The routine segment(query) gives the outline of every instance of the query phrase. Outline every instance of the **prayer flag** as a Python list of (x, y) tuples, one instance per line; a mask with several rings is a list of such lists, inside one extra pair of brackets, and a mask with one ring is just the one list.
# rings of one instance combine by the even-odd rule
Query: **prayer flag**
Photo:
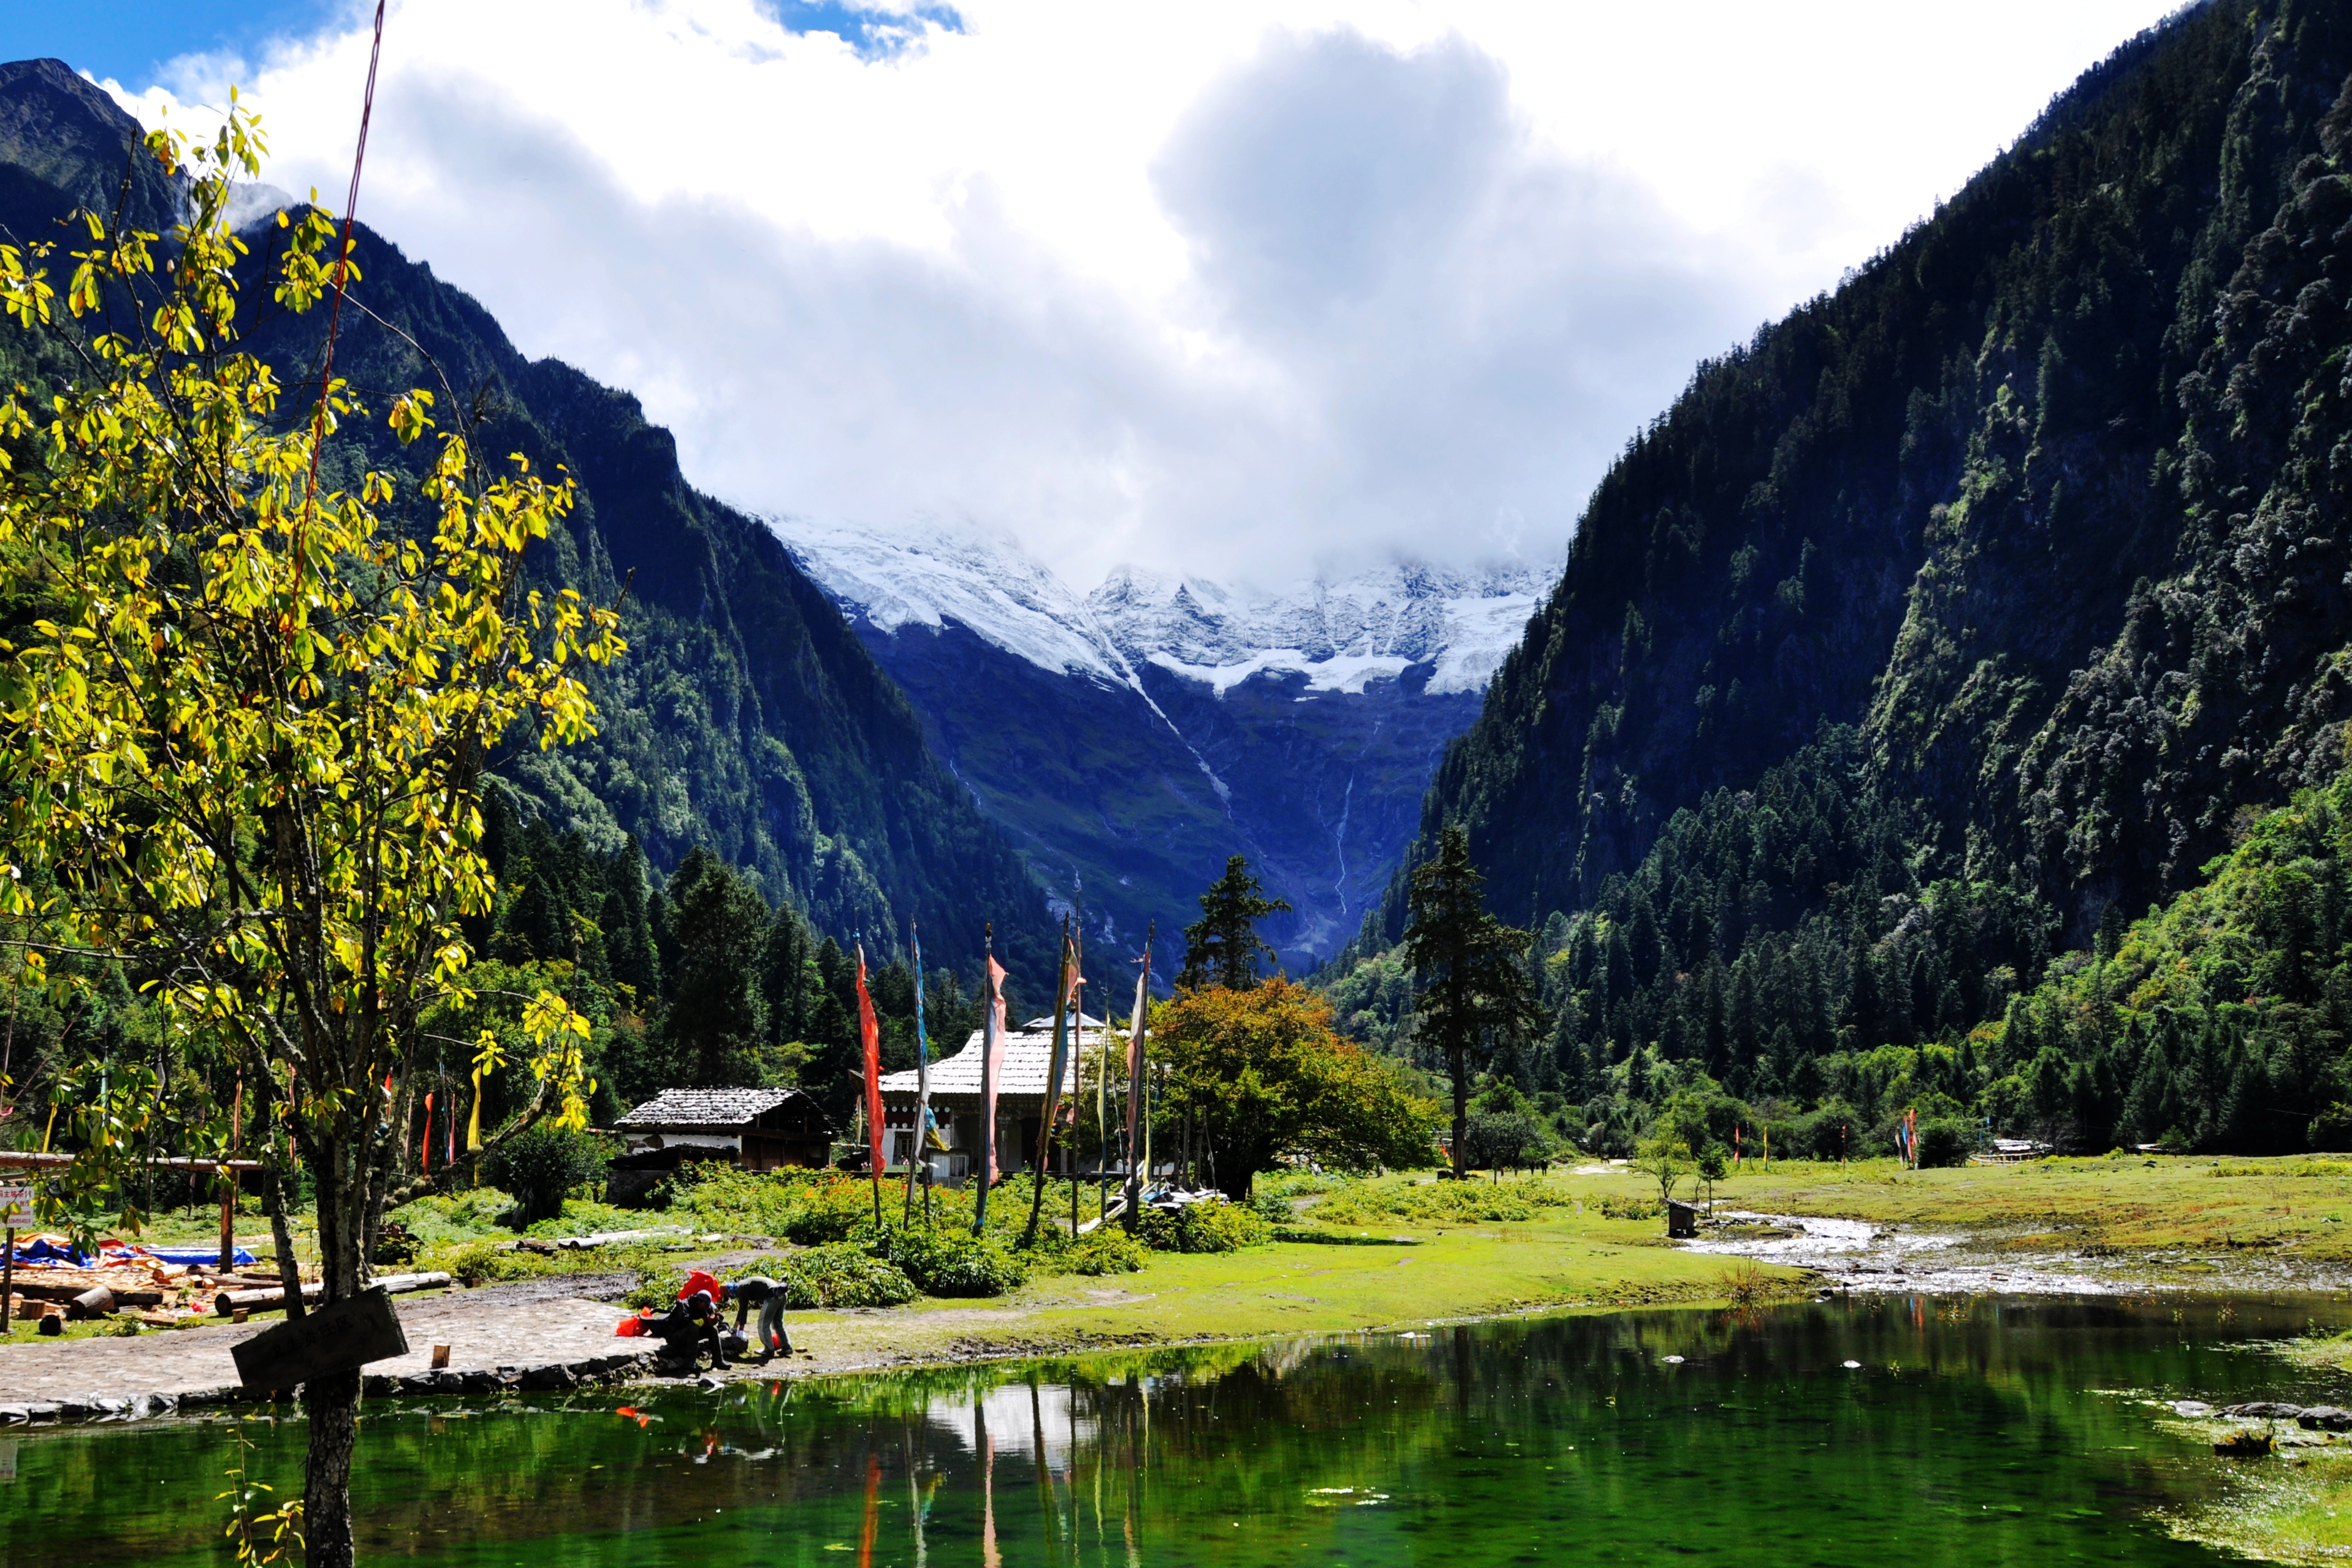
[(1005, 1007), (1002, 985), (1007, 972), (993, 959), (992, 951), (985, 960), (983, 1035), (981, 1076), (981, 1125), (979, 1138), (979, 1169), (975, 1173), (980, 1185), (975, 1206), (975, 1235), (984, 1231), (987, 1196), (996, 1168), (995, 1136), (998, 1069), (1005, 1026)]
[(1127, 1146), (1129, 1174), (1126, 1192), (1127, 1229), (1133, 1231), (1143, 1181), (1148, 1174), (1148, 1150), (1139, 1139), (1139, 1126), (1144, 1122), (1146, 1026), (1150, 966), (1150, 950), (1148, 942), (1138, 980), (1131, 1016), (1128, 1062), (1129, 1095), (1127, 1123)]
[(863, 1057), (870, 1171), (877, 1181), (883, 1167), (884, 1113), (879, 1079), (880, 1068), (877, 1021), (867, 987), (866, 961), (861, 942), (857, 950), (856, 985)]

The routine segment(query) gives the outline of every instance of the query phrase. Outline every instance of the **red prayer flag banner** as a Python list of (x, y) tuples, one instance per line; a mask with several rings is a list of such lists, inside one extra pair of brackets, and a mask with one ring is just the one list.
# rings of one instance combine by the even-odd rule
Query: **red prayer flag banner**
[(866, 963), (861, 944), (858, 953), (856, 984), (864, 1062), (866, 1104), (868, 1126), (869, 1172), (877, 1173), (883, 1168), (883, 1105), (879, 1082), (880, 1066), (877, 1021), (867, 988)]

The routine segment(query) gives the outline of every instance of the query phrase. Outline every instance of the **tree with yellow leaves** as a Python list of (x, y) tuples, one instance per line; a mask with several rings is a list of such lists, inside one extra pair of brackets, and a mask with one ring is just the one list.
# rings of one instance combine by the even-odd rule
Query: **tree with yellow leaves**
[[(415, 494), (371, 471), (352, 493), (319, 488), (319, 449), (366, 412), (341, 381), (287, 419), (277, 376), (237, 345), (238, 270), (247, 253), (226, 218), (232, 174), (258, 172), (260, 129), (233, 98), (228, 117), (209, 142), (157, 132), (143, 151), (185, 179), (186, 218), (169, 236), (117, 228), (97, 214), (79, 215), (80, 248), (0, 246), (0, 301), (16, 329), (78, 367), (56, 385), (0, 395), (0, 575), (19, 613), (0, 642), (0, 781), (7, 810), (0, 898), (34, 972), (64, 956), (116, 961), (150, 994), (166, 1027), (232, 1062), (242, 1082), (247, 1141), (280, 1178), (299, 1163), (312, 1176), (325, 1301), (362, 1291), (387, 1197), (395, 1196), (425, 1067), (419, 1026), (426, 1008), (465, 994), (469, 955), (459, 921), (491, 906), (478, 793), (488, 751), (519, 728), (550, 746), (593, 734), (593, 712), (576, 668), (625, 651), (611, 611), (528, 588), (520, 558), (572, 503), (572, 485), (527, 467), (486, 482), (459, 437), (433, 431), (428, 395), (408, 392), (385, 411), (399, 441), (439, 443)], [(312, 1382), (305, 1528), (311, 1563), (352, 1562), (348, 1489), (360, 1376), (356, 1369)], [(539, 1097), (527, 1119), (584, 1125), (584, 1017), (545, 990), (524, 1007)], [(313, 207), (280, 217), (275, 299), (298, 312), (328, 298), (347, 237)], [(138, 1107), (116, 1105), (81, 1136), (68, 1184), (121, 1187)], [(293, 1264), (276, 1183), (281, 1268)], [(61, 300), (49, 269), (70, 265)]]

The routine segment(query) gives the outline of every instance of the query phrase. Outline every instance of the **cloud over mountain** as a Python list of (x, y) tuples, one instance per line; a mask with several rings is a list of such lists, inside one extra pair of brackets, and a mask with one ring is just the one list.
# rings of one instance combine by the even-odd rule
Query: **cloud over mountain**
[[(755, 508), (891, 531), (956, 519), (1008, 530), (1075, 584), (1121, 562), (1272, 580), (1402, 554), (1442, 560), (1554, 556), (1606, 460), (1708, 355), (1866, 255), (1961, 179), (2053, 89), (2162, 7), (2135, 0), (2034, 12), (2030, 49), (1981, 6), (1887, 16), (1830, 5), (1763, 20), (1726, 6), (1669, 38), (1640, 16), (1596, 6), (1331, 5), (778, 5), (756, 0), (404, 0), (391, 10), (362, 215), (490, 306), (523, 345), (639, 391), (699, 483)], [(343, 188), (367, 47), (352, 19), (239, 60), (209, 54), (117, 91), (142, 115), (193, 115), (236, 79), (268, 117), (279, 186)], [(2009, 34), (1997, 88), (1969, 77), (1969, 38)]]

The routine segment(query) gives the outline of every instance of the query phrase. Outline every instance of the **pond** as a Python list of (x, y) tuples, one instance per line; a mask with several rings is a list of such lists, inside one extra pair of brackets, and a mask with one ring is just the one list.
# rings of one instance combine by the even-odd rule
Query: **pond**
[[(2227, 1462), (2156, 1424), (2151, 1397), (2343, 1399), (2342, 1380), (2299, 1371), (2258, 1345), (2352, 1319), (2344, 1305), (2316, 1298), (2053, 1300), (1861, 1298), (1744, 1314), (1691, 1310), (1536, 1319), (1345, 1340), (1218, 1347), (856, 1378), (603, 1393), (560, 1401), (373, 1401), (362, 1426), (358, 1489), (363, 1561), (551, 1568), (749, 1562), (815, 1565), (1315, 1565), (1703, 1563), (1853, 1565), (1892, 1553), (1908, 1565), (2075, 1562), (2166, 1564), (2224, 1560), (2168, 1535), (2158, 1510), (2198, 1507), (2235, 1483)], [(221, 1562), (224, 1474), (238, 1452), (226, 1421), (180, 1421), (0, 1437), (0, 1568), (70, 1563)], [(247, 1420), (254, 1476), (298, 1489), (303, 1425)]]

